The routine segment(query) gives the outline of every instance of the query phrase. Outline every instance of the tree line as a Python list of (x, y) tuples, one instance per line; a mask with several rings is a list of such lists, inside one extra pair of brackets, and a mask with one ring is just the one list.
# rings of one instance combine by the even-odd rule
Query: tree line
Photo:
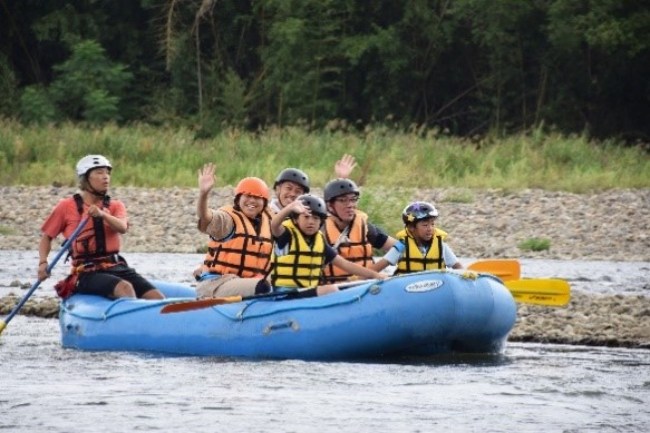
[(567, 133), (585, 133), (594, 138), (612, 138), (650, 142), (650, 9), (644, 0), (384, 0), (372, 1), (336, 0), (49, 0), (0, 0), (0, 115), (29, 122), (144, 122), (158, 124), (189, 122), (208, 135), (226, 127), (254, 129), (270, 126), (304, 125), (311, 128), (363, 128), (373, 123), (411, 130), (429, 129), (460, 136), (519, 133), (541, 128)]

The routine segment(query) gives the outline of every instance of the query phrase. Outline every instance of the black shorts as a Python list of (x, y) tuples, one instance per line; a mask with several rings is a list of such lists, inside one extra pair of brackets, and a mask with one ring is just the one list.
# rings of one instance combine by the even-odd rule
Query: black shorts
[(113, 293), (116, 286), (120, 281), (125, 280), (133, 285), (137, 298), (141, 298), (148, 291), (156, 289), (150, 282), (140, 275), (132, 268), (123, 264), (119, 264), (105, 270), (90, 272), (83, 272), (79, 275), (79, 279), (74, 293), (83, 294), (99, 295), (109, 298), (113, 298)]

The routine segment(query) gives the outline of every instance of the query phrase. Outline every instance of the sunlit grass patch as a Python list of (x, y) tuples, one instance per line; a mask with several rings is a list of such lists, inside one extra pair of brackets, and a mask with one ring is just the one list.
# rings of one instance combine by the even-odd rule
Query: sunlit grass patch
[(0, 225), (0, 235), (9, 235), (14, 234), (14, 232), (11, 228), (4, 226)]
[(523, 241), (518, 244), (518, 248), (524, 251), (533, 251), (537, 252), (540, 251), (549, 250), (551, 245), (551, 241), (546, 238), (542, 238), (532, 237), (534, 238), (529, 238)]

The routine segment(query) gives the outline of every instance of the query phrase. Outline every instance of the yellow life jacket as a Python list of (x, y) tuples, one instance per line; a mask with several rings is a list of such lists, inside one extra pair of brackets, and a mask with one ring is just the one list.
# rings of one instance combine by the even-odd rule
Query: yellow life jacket
[[(341, 244), (336, 247), (338, 254), (347, 260), (364, 267), (369, 268), (373, 263), (372, 255), (373, 251), (372, 246), (368, 240), (367, 235), (368, 229), (367, 222), (368, 216), (364, 212), (357, 210), (355, 218), (346, 229), (340, 230), (335, 223), (332, 218), (326, 219), (324, 231), (327, 243), (330, 245), (335, 246), (342, 232), (348, 230), (347, 235), (348, 241)], [(332, 264), (328, 264), (324, 270), (324, 277), (326, 282), (330, 283), (334, 283), (348, 280), (353, 275)]]
[(277, 256), (274, 252), (273, 257), (273, 269), (271, 273), (271, 281), (273, 286), (284, 287), (314, 287), (319, 284), (319, 280), (322, 274), (322, 269), (325, 259), (325, 240), (324, 236), (320, 231), (315, 234), (313, 243), (310, 247), (302, 233), (291, 220), (286, 220), (282, 224), (291, 234), (291, 238), (287, 255)]
[(414, 238), (410, 235), (406, 229), (400, 230), (395, 237), (405, 244), (405, 249), (397, 265), (395, 275), (415, 272), (433, 269), (445, 269), (445, 263), (442, 255), (443, 247), (443, 240), (447, 237), (447, 233), (439, 229), (435, 228), (434, 236), (429, 249), (425, 255), (423, 255)]
[(217, 241), (211, 238), (208, 244), (208, 251), (204, 260), (204, 267), (210, 272), (221, 274), (233, 274), (243, 277), (264, 277), (268, 271), (273, 244), (270, 226), (270, 216), (266, 208), (262, 213), (258, 233), (250, 219), (240, 211), (235, 210), (232, 206), (225, 206), (220, 209), (226, 212), (233, 218), (235, 226), (233, 235), (225, 241)]

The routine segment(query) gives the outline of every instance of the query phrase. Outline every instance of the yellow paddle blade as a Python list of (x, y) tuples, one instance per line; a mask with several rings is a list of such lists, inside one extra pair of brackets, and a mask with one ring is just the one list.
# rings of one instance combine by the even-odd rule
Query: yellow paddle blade
[(505, 281), (504, 284), (510, 290), (516, 302), (547, 306), (564, 306), (568, 304), (570, 300), (570, 286), (567, 281), (560, 279), (520, 279)]
[(468, 269), (476, 272), (487, 273), (497, 276), (504, 281), (511, 280), (518, 280), (521, 276), (521, 268), (518, 260), (508, 259), (493, 259), (489, 260), (480, 260), (469, 265)]

